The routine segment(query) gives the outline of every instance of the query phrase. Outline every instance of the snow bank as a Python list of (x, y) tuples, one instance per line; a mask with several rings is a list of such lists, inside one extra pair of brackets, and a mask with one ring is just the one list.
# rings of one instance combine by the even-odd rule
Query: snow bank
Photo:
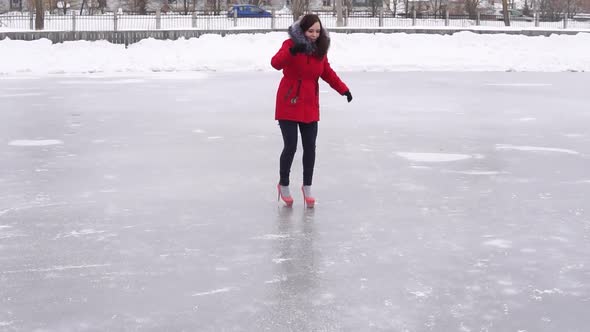
[[(530, 37), (519, 35), (495, 34), (477, 34), (469, 32), (461, 32), (450, 35), (410, 34), (353, 34), (331, 33), (332, 44), (329, 56), (332, 66), (339, 71), (569, 71), (589, 71), (590, 34), (566, 35), (553, 35), (549, 37)], [(27, 74), (38, 75), (68, 73), (136, 73), (170, 71), (273, 71), (269, 61), (286, 37), (285, 33), (275, 32), (264, 34), (218, 35), (212, 34), (186, 40), (166, 41), (148, 39), (128, 46), (111, 44), (105, 41), (81, 41), (52, 44), (49, 40), (27, 41), (0, 40), (0, 75)]]

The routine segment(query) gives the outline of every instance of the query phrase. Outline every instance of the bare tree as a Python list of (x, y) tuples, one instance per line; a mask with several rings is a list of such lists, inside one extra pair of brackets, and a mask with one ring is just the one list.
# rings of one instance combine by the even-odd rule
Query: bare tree
[(480, 0), (464, 0), (464, 4), (465, 10), (471, 19), (476, 19), (477, 15), (477, 11), (480, 4)]
[(351, 13), (353, 11), (352, 0), (341, 0), (344, 2), (342, 2), (344, 6), (347, 10), (347, 13)]
[(45, 13), (43, 0), (34, 0), (33, 3), (34, 8), (35, 12), (35, 30), (43, 30), (44, 28), (44, 13)]
[(343, 26), (343, 15), (342, 0), (335, 0), (336, 12), (336, 26), (339, 27)]
[(530, 16), (531, 16), (531, 7), (529, 5), (528, 0), (525, 0), (524, 7), (523, 5), (522, 11), (523, 15)]
[(559, 7), (556, 1), (546, 0), (540, 0), (539, 3), (539, 13), (540, 17), (546, 20), (559, 20), (559, 18), (561, 14), (559, 8)]
[(220, 0), (207, 0), (205, 6), (206, 7), (205, 9), (207, 13), (211, 13), (215, 15), (219, 15), (221, 12), (222, 5), (222, 1)]
[(395, 17), (397, 14), (397, 12), (399, 0), (389, 0), (390, 4), (388, 7), (390, 10), (392, 5), (393, 7), (393, 16)]
[(98, 0), (98, 8), (103, 15), (105, 10), (105, 9), (107, 6), (107, 0)]
[(562, 19), (565, 14), (566, 14), (570, 17), (574, 16), (580, 8), (580, 4), (579, 0), (541, 0), (539, 3), (539, 11), (540, 17), (547, 20), (556, 21)]
[(394, 2), (394, 0), (383, 0), (384, 8), (385, 9), (389, 11), (391, 10), (392, 6), (392, 2)]
[(383, 0), (369, 0), (369, 4), (371, 11), (372, 18), (373, 17), (375, 17), (379, 14), (381, 9), (383, 8), (384, 2)]
[(502, 0), (503, 14), (505, 26), (510, 26), (510, 19), (508, 9), (508, 0)]
[(435, 16), (435, 19), (438, 15), (442, 16), (443, 8), (443, 1), (445, 0), (430, 0), (430, 5), (432, 12)]
[(148, 0), (137, 0), (136, 5), (137, 3), (137, 12), (140, 14), (138, 15), (143, 15), (147, 14), (147, 4)]
[(293, 0), (292, 3), (291, 8), (294, 21), (296, 21), (308, 10), (308, 6), (309, 2), (308, 0)]
[(579, 10), (580, 6), (579, 0), (564, 0), (565, 4), (564, 12), (566, 12), (570, 18), (577, 14)]

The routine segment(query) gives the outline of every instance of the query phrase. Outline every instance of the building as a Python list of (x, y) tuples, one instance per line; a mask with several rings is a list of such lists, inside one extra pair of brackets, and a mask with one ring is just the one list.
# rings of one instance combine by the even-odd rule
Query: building
[(23, 0), (0, 0), (0, 13), (2, 13), (12, 11), (21, 11), (24, 7), (24, 5)]

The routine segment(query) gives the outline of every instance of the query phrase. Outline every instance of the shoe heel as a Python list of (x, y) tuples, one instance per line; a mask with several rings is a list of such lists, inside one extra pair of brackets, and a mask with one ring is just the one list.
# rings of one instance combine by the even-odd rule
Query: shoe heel
[(305, 194), (305, 192), (303, 187), (302, 185), (301, 189), (303, 196), (305, 204), (307, 208), (314, 208), (315, 204), (315, 198), (311, 197), (307, 197)]
[(281, 198), (286, 205), (286, 206), (291, 207), (293, 204), (293, 198), (291, 197), (285, 197), (281, 194), (280, 185), (281, 184), (277, 184), (278, 198), (278, 202), (279, 200), (280, 202)]

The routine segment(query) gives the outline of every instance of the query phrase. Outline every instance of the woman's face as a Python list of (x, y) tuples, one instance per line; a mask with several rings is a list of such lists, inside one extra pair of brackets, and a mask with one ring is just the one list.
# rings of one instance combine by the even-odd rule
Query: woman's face
[(319, 36), (320, 34), (321, 29), (320, 24), (319, 22), (316, 22), (305, 31), (305, 37), (312, 42), (315, 42)]

